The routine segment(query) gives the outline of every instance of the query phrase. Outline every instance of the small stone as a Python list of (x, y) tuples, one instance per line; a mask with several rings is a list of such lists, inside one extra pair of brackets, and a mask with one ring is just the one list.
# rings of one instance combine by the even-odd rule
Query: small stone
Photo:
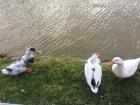
[(28, 93), (23, 89), (19, 90), (23, 93)]

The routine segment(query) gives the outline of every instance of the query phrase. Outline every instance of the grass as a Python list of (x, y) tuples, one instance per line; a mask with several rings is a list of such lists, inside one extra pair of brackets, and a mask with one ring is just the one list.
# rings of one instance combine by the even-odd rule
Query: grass
[[(84, 75), (84, 62), (80, 60), (74, 59), (65, 58), (59, 59), (50, 58), (48, 59), (37, 60), (33, 66), (33, 71), (32, 73), (24, 74), (16, 76), (4, 75), (0, 74), (0, 101), (2, 102), (19, 103), (26, 105), (140, 105), (140, 73), (139, 69), (138, 72), (132, 77), (121, 81), (116, 78), (112, 73), (110, 69), (110, 67), (103, 65), (103, 74), (102, 83), (100, 88), (98, 94), (94, 95), (96, 94), (91, 93), (90, 89), (86, 83)], [(2, 68), (11, 63), (12, 61), (7, 60), (3, 59), (0, 59), (0, 68)], [(25, 93), (20, 91), (24, 88), (25, 92)]]

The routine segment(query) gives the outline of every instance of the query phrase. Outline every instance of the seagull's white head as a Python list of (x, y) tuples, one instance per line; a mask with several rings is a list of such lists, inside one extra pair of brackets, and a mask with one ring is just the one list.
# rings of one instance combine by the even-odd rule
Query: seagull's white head
[(93, 53), (91, 57), (93, 59), (99, 58), (100, 56), (101, 55), (97, 52), (95, 53)]
[(119, 64), (119, 65), (123, 64), (123, 62), (122, 58), (118, 57), (114, 57), (112, 61), (111, 60), (112, 64)]
[(34, 58), (35, 53), (41, 54), (42, 52), (32, 47), (27, 47), (26, 50), (25, 55), (23, 57), (24, 60), (28, 60), (32, 58)]
[(100, 58), (99, 60), (100, 54), (98, 52), (97, 53), (93, 53), (93, 54), (88, 60), (89, 63), (90, 61), (93, 65), (94, 62), (99, 63), (100, 63)]
[(34, 48), (27, 48), (26, 50), (26, 54), (30, 55), (35, 53), (36, 51), (36, 49)]

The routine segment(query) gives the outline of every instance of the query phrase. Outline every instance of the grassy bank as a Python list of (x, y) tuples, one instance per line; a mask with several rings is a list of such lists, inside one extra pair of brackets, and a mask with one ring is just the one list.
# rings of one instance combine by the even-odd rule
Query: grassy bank
[[(10, 76), (0, 75), (0, 101), (3, 102), (17, 103), (21, 103), (25, 105), (140, 105), (140, 70), (131, 78), (120, 81), (114, 76), (110, 70), (110, 68), (104, 65), (103, 66), (103, 75), (101, 88), (99, 90), (98, 94), (92, 94), (89, 87), (87, 86), (84, 75), (84, 62), (80, 60), (68, 59), (56, 59), (50, 58), (52, 59), (44, 59), (36, 61), (36, 62), (33, 66), (33, 72), (29, 74), (24, 74), (17, 76)], [(2, 68), (9, 64), (12, 61), (6, 60), (2, 60), (1, 58), (0, 63), (0, 68)], [(20, 91), (25, 89), (25, 92)]]

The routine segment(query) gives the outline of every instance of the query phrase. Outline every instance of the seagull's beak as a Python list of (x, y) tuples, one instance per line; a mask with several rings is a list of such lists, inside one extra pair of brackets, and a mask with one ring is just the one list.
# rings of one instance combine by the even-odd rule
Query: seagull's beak
[(96, 54), (99, 59), (101, 55), (100, 55), (98, 51)]
[(108, 65), (113, 65), (114, 63), (114, 61), (109, 61), (104, 64)]
[(116, 62), (112, 61), (111, 60), (110, 65), (112, 65)]
[(38, 50), (36, 50), (37, 55), (38, 54), (42, 54), (42, 51)]

